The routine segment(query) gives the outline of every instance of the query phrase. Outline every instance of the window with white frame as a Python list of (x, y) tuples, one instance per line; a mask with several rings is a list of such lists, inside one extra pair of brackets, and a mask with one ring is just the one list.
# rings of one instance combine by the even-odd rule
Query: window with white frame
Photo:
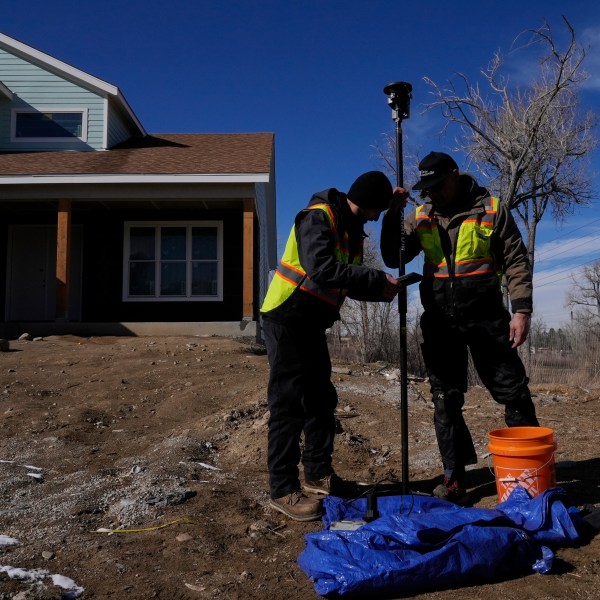
[(38, 142), (61, 141), (59, 142), (87, 141), (87, 129), (88, 113), (87, 109), (13, 109), (11, 127), (11, 142)]
[(131, 222), (125, 224), (124, 301), (177, 301), (222, 300), (222, 223), (217, 221), (197, 221), (199, 222), (171, 223)]

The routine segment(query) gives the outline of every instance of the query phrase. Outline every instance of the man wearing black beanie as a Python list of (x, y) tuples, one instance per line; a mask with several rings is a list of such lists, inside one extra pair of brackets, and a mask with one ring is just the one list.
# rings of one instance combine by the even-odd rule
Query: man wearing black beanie
[(386, 210), (389, 206), (393, 193), (392, 185), (386, 175), (379, 171), (370, 171), (359, 176), (350, 187), (347, 196), (352, 202), (362, 208), (366, 208), (379, 209), (380, 212)]
[[(339, 310), (346, 296), (361, 301), (392, 301), (398, 291), (397, 279), (390, 274), (362, 265), (364, 225), (367, 221), (377, 221), (392, 199), (393, 188), (385, 173), (371, 170), (357, 178), (346, 195), (334, 188), (313, 195), (307, 207), (297, 214), (281, 260), (262, 305), (262, 331), (267, 349), (270, 367), (268, 402), (270, 413), (268, 429), (268, 465), (270, 481), (270, 506), (297, 521), (317, 520), (322, 514), (321, 500), (303, 493), (344, 496), (353, 486), (335, 474), (332, 465), (337, 394), (331, 380), (331, 365), (325, 333), (340, 317)], [(304, 470), (304, 490), (300, 482), (298, 465), (302, 462)], [(304, 449), (300, 450), (300, 438), (304, 433)]]

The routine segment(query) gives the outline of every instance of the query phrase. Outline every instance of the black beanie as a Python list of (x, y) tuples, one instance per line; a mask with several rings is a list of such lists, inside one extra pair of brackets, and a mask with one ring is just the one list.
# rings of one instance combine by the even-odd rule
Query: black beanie
[(393, 187), (386, 175), (380, 171), (370, 171), (359, 176), (351, 186), (347, 194), (348, 198), (355, 204), (362, 208), (370, 208), (384, 210), (388, 208), (393, 195)]

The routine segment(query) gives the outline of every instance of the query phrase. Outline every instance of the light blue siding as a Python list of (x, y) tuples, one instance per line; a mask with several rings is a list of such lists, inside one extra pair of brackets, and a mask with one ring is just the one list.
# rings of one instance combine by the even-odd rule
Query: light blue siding
[[(14, 102), (12, 103), (0, 98), (0, 150), (104, 150), (104, 116), (105, 104), (102, 95), (84, 88), (3, 49), (0, 49), (0, 80), (14, 93)], [(76, 141), (64, 142), (11, 142), (11, 112), (13, 108), (44, 110), (49, 108), (60, 109), (87, 109), (87, 142)]]
[(108, 148), (111, 148), (120, 143), (125, 141), (131, 137), (131, 132), (123, 120), (111, 105), (109, 108), (108, 144)]
[(4, 146), (5, 141), (10, 139), (10, 119), (12, 103), (5, 97), (0, 95), (0, 148), (1, 150)]

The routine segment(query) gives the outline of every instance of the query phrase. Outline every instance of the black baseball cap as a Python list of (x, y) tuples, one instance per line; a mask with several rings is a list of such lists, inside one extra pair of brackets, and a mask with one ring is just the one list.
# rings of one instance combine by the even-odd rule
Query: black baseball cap
[(441, 152), (431, 152), (421, 160), (419, 164), (420, 180), (413, 186), (412, 190), (426, 190), (436, 185), (444, 180), (453, 170), (458, 170), (458, 166), (452, 157), (445, 153)]

